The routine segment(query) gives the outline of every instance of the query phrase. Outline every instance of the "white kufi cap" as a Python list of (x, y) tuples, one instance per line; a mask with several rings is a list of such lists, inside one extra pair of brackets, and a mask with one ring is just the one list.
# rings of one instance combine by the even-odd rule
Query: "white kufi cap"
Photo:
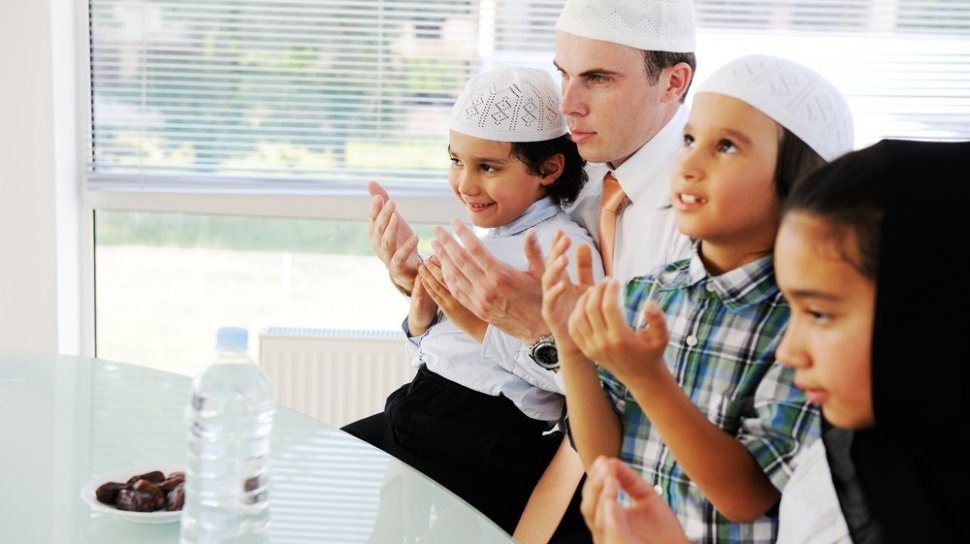
[(555, 29), (577, 36), (629, 46), (639, 50), (687, 53), (695, 51), (695, 30), (693, 0), (566, 0)]
[(719, 69), (701, 84), (695, 92), (721, 94), (738, 99), (757, 109), (794, 134), (828, 162), (852, 150), (854, 135), (854, 126), (851, 112), (843, 95), (830, 83), (811, 69), (786, 59), (762, 55), (749, 55), (733, 60)]
[(548, 72), (539, 69), (518, 67), (497, 67), (470, 79), (453, 107), (449, 128), (460, 133), (482, 139), (505, 142), (534, 142), (555, 139), (567, 133), (567, 128), (559, 109), (560, 91)]

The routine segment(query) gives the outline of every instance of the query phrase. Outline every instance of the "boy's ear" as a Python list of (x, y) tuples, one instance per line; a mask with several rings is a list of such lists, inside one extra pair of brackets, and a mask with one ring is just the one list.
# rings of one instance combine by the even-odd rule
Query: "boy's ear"
[(558, 180), (563, 171), (565, 159), (564, 154), (558, 153), (545, 160), (541, 167), (541, 172), (542, 178), (540, 182), (542, 186), (548, 186)]

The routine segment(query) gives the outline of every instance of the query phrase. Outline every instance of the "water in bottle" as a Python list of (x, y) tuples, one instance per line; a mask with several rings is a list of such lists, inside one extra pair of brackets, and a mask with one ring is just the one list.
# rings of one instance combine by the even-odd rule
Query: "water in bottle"
[(246, 354), (247, 334), (245, 328), (220, 328), (217, 335), (217, 359), (193, 380), (191, 404), (187, 410), (188, 442), (184, 507), (181, 520), (181, 543), (186, 544), (206, 544), (227, 543), (252, 544), (269, 542), (269, 451), (274, 407), (269, 386), (259, 369)]

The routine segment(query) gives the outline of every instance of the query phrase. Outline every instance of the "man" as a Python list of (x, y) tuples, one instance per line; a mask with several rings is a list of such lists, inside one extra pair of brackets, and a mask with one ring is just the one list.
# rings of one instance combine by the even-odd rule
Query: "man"
[[(615, 237), (611, 247), (599, 247), (608, 273), (622, 282), (689, 253), (689, 242), (674, 227), (673, 211), (668, 207), (670, 174), (683, 143), (682, 130), (688, 113), (682, 104), (695, 68), (692, 2), (667, 0), (610, 2), (603, 0), (568, 0), (557, 24), (555, 64), (562, 75), (563, 108), (572, 136), (588, 166), (589, 182), (569, 212), (602, 244), (601, 211), (605, 175), (612, 175), (625, 195), (616, 214)], [(494, 357), (518, 360), (522, 369), (536, 368), (526, 353), (509, 353), (507, 347), (516, 345), (509, 337), (515, 337), (530, 347), (549, 332), (540, 315), (541, 296), (539, 282), (544, 266), (534, 244), (525, 246), (532, 264), (527, 271), (515, 271), (487, 254), (467, 228), (456, 223), (456, 232), (466, 248), (441, 230), (433, 244), (441, 260), (447, 285), (461, 303), (491, 325), (482, 347)], [(535, 380), (550, 380), (548, 370), (534, 375)]]
[[(693, 6), (691, 0), (567, 0), (557, 24), (554, 63), (562, 75), (562, 109), (581, 155), (587, 162), (588, 183), (569, 211), (599, 242), (606, 272), (622, 282), (689, 254), (689, 241), (677, 231), (669, 204), (669, 180), (683, 142), (682, 131), (688, 114), (683, 104), (695, 67)], [(526, 239), (525, 249), (530, 265), (526, 270), (514, 270), (491, 255), (468, 228), (456, 220), (453, 224), (461, 244), (440, 228), (432, 244), (440, 260), (446, 284), (455, 298), (489, 325), (482, 344), (483, 354), (500, 362), (507, 370), (546, 390), (563, 392), (557, 380), (554, 346), (541, 315), (541, 278), (545, 263), (532, 235)], [(411, 291), (407, 277), (417, 264), (416, 238), (378, 185), (368, 187), (374, 197), (370, 223), (374, 250), (388, 267), (393, 281), (405, 292)], [(573, 486), (582, 469), (575, 454), (565, 447), (540, 485), (542, 495), (570, 498), (561, 486)], [(541, 513), (530, 504), (522, 520), (548, 518), (545, 512), (562, 511), (563, 506), (544, 501), (548, 507)], [(543, 529), (533, 534), (549, 536)], [(522, 350), (520, 342), (532, 348)]]

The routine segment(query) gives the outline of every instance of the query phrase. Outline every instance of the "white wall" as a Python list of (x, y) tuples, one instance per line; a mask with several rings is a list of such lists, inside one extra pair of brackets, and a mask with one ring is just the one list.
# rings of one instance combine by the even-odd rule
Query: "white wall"
[(0, 141), (0, 349), (20, 349), (52, 352), (79, 353), (81, 349), (81, 289), (80, 245), (75, 125), (75, 74), (73, 4), (72, 0), (1, 0), (0, 5)]

